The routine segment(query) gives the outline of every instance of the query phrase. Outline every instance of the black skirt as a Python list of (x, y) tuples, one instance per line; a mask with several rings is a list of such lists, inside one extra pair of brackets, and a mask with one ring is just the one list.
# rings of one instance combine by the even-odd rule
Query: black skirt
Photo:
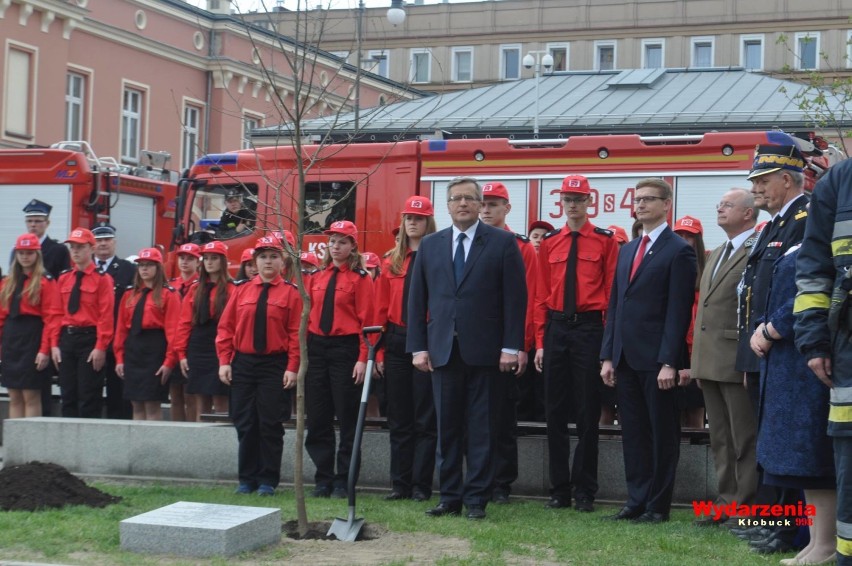
[(40, 390), (42, 386), (54, 373), (54, 367), (51, 361), (43, 371), (37, 371), (35, 360), (41, 344), (44, 325), (42, 317), (23, 315), (14, 318), (10, 317), (6, 319), (2, 339), (2, 376), (0, 376), (0, 384), (7, 388), (12, 389)]
[(141, 402), (146, 401), (166, 401), (168, 397), (168, 385), (161, 384), (161, 378), (155, 374), (163, 364), (166, 355), (167, 343), (164, 331), (160, 329), (147, 329), (134, 336), (128, 336), (125, 344), (124, 367), (124, 381), (123, 396), (125, 400)]
[(218, 321), (212, 320), (205, 324), (193, 326), (190, 335), (187, 350), (187, 361), (189, 366), (188, 377), (187, 393), (215, 396), (229, 396), (229, 388), (221, 382), (218, 377), (219, 363), (215, 345)]

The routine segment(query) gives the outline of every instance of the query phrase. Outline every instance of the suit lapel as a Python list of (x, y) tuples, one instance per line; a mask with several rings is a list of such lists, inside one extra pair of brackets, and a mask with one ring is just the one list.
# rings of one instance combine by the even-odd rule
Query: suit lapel
[(483, 223), (481, 221), (476, 230), (466, 261), (461, 281), (458, 283), (458, 287), (461, 287), (477, 260), (478, 260), (488, 241), (488, 235)]

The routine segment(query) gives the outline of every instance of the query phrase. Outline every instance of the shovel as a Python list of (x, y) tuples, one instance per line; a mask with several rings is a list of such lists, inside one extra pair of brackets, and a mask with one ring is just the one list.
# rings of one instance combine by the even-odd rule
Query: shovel
[[(348, 476), (348, 519), (335, 518), (326, 536), (334, 535), (340, 541), (354, 542), (357, 538), (364, 523), (364, 518), (355, 518), (355, 503), (356, 499), (355, 490), (356, 478), (360, 465), (360, 450), (366, 413), (372, 378), (372, 374), (375, 360), (376, 350), (382, 338), (383, 327), (379, 326), (363, 327), (362, 334), (368, 348), (368, 358), (362, 392)], [(373, 342), (370, 338), (370, 334), (378, 334), (378, 338)]]

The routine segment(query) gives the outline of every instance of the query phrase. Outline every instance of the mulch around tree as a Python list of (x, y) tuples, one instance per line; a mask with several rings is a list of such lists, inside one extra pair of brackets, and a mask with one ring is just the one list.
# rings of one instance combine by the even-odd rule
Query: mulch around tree
[(49, 463), (31, 462), (26, 464), (8, 467), (0, 471), (0, 509), (7, 511), (34, 511), (51, 508), (60, 508), (70, 505), (83, 505), (91, 507), (101, 508), (120, 501), (120, 497), (110, 495), (88, 485), (61, 466)]

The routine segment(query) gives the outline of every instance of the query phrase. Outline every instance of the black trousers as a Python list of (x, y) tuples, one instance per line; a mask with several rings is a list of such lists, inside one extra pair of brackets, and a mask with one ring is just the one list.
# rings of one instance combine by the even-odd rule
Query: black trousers
[[(309, 334), (308, 341), (309, 366), (306, 377), (306, 420), (307, 430), (305, 447), (316, 468), (315, 485), (323, 487), (346, 487), (360, 402), (361, 386), (354, 383), (352, 374), (359, 355), (359, 335), (327, 337)], [(335, 464), (335, 443), (334, 420), (336, 416), (338, 422), (340, 438), (336, 453), (336, 469)]]
[(97, 337), (95, 332), (71, 334), (64, 327), (60, 332), (59, 346), (62, 360), (59, 370), (59, 378), (61, 393), (62, 417), (97, 418), (102, 417), (102, 405), (104, 381), (103, 370), (97, 372), (87, 360), (95, 346)]
[(508, 495), (511, 491), (511, 484), (518, 478), (517, 407), (519, 392), (518, 382), (520, 378), (509, 372), (499, 372), (493, 384), (493, 393), (496, 398), (495, 433), (494, 470), (494, 491), (498, 491)]
[[(470, 366), (463, 361), (459, 353), (457, 340), (455, 340), (448, 364), (433, 370), (432, 381), (438, 424), (438, 442), (437, 463), (440, 479), (441, 503), (452, 505), (458, 504), (486, 506), (491, 497), (494, 474), (493, 455), (496, 436), (494, 430), (497, 411), (496, 397), (491, 388), (497, 378), (500, 370), (497, 366)], [(466, 466), (464, 470), (465, 448), (467, 438)]]
[(657, 381), (659, 371), (634, 371), (623, 359), (616, 369), (619, 416), (622, 434), (625, 472), (628, 492), (627, 508), (669, 515), (680, 447), (680, 416), (677, 387), (665, 391), (659, 389)]
[[(599, 355), (603, 334), (602, 320), (592, 320), (585, 319), (578, 321), (550, 319), (546, 323), (543, 364), (546, 398), (546, 416), (549, 458), (549, 472), (552, 496), (568, 502), (573, 497), (593, 500), (598, 490), (598, 439), (600, 412), (600, 368)], [(570, 448), (569, 421), (573, 414), (577, 425), (578, 441), (572, 467), (570, 460)]]
[(413, 367), (411, 354), (405, 352), (406, 335), (404, 329), (390, 325), (385, 337), (385, 380), (387, 399), (387, 420), (390, 442), (390, 470), (393, 490), (409, 495), (415, 488), (428, 496), (432, 493), (437, 441), (437, 424), (430, 375)]
[(236, 430), (239, 444), (238, 453), (238, 475), (240, 483), (245, 483), (255, 488), (261, 484), (275, 487), (279, 485), (284, 433), (283, 422), (290, 418), (291, 403), (289, 390), (283, 389), (283, 378), (287, 365), (287, 354), (260, 355), (237, 353), (232, 363), (232, 380), (230, 394), (229, 412)]
[(517, 380), (518, 393), (517, 414), (518, 421), (545, 422), (546, 417), (544, 376), (536, 370), (533, 362), (536, 350), (533, 348), (528, 354), (529, 363), (523, 376)]
[[(115, 372), (116, 360), (112, 346), (107, 349), (106, 356), (106, 361), (103, 371), (105, 375), (106, 391), (106, 416), (110, 419), (132, 419), (132, 405), (130, 401), (125, 400), (123, 396), (124, 382)], [(180, 371), (178, 367), (175, 371)]]

